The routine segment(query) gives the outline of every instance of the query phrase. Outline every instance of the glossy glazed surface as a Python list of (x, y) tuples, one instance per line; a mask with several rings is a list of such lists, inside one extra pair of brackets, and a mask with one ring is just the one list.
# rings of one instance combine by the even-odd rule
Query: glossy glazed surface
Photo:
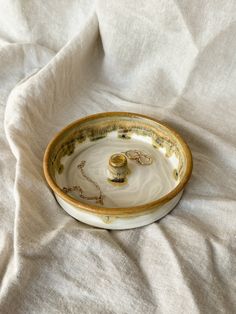
[[(77, 144), (74, 151), (70, 156), (64, 156), (61, 161), (65, 170), (61, 173), (56, 173), (56, 181), (61, 190), (63, 187), (80, 186), (86, 195), (93, 196), (98, 194), (98, 189), (92, 183), (82, 176), (76, 166), (83, 161), (87, 161), (84, 170), (87, 176), (96, 182), (99, 186), (104, 195), (104, 202), (103, 206), (108, 207), (124, 207), (135, 206), (153, 201), (163, 196), (172, 190), (178, 183), (173, 174), (174, 170), (178, 166), (178, 162), (176, 158), (166, 158), (164, 151), (155, 148), (148, 142), (146, 137), (140, 136), (135, 136), (128, 140), (118, 138), (116, 132), (112, 132), (113, 134), (97, 141), (92, 141)], [(132, 149), (146, 152), (152, 156), (153, 160), (152, 165), (141, 165), (132, 160), (128, 160), (128, 166), (129, 172), (126, 184), (111, 184), (108, 179), (108, 169), (109, 159), (112, 154), (123, 152)], [(69, 194), (76, 199), (81, 200), (78, 191), (74, 191)], [(82, 200), (90, 205), (94, 200)]]
[[(44, 172), (48, 183), (53, 190), (58, 201), (67, 212), (75, 218), (92, 225), (110, 229), (126, 229), (141, 226), (152, 222), (164, 216), (176, 205), (182, 194), (184, 188), (190, 177), (192, 169), (192, 160), (191, 153), (187, 145), (178, 133), (156, 120), (139, 114), (120, 112), (98, 114), (81, 119), (71, 124), (61, 131), (48, 145), (44, 158)], [(113, 154), (124, 154), (127, 159), (128, 172), (124, 182), (113, 182), (109, 176), (109, 161)]]

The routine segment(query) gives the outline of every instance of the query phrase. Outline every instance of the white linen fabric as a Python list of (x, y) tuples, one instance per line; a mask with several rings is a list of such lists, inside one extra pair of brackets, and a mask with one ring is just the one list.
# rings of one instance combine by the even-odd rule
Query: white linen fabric
[[(236, 82), (236, 1), (194, 0), (127, 1), (103, 0), (94, 2), (86, 0), (56, 1), (0, 0), (0, 87), (1, 132), (0, 145), (0, 313), (168, 313), (236, 313)], [(124, 231), (110, 231), (94, 228), (78, 222), (63, 211), (56, 201), (43, 176), (42, 161), (45, 148), (54, 134), (69, 123), (84, 116), (103, 111), (128, 111), (146, 114), (166, 122), (177, 130), (188, 142), (193, 154), (194, 167), (192, 177), (178, 206), (162, 220), (142, 228)]]

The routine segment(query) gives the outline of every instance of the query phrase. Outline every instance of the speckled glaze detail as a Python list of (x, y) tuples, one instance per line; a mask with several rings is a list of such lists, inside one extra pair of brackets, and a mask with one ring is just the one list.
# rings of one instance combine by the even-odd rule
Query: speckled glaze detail
[[(81, 119), (71, 124), (61, 131), (49, 144), (46, 150), (44, 158), (44, 171), (46, 179), (49, 185), (53, 190), (59, 202), (67, 212), (76, 218), (87, 223), (101, 227), (106, 227), (105, 225), (109, 224), (109, 229), (123, 229), (122, 222), (133, 217), (136, 219), (128, 222), (125, 229), (129, 226), (132, 228), (146, 224), (158, 219), (170, 211), (177, 202), (181, 196), (184, 188), (190, 177), (192, 169), (192, 160), (191, 153), (187, 145), (178, 133), (162, 123), (146, 116), (133, 113), (119, 112), (106, 113), (98, 114)], [(81, 144), (86, 145), (93, 142), (100, 143), (98, 142), (110, 137), (110, 133), (115, 134), (119, 140), (123, 140), (128, 144), (134, 139), (138, 139), (139, 136), (147, 138), (145, 141), (155, 148), (158, 152), (161, 151), (163, 155), (174, 165), (171, 176), (176, 182), (174, 188), (169, 192), (161, 197), (147, 203), (138, 205), (121, 207), (113, 207), (99, 206), (95, 204), (86, 203), (64, 193), (57, 183), (56, 176), (63, 176), (66, 166), (63, 160), (75, 152)], [(97, 217), (109, 217), (96, 220), (93, 215)], [(146, 217), (145, 222), (140, 218), (135, 217)], [(114, 222), (110, 217), (114, 218)]]
[(175, 169), (173, 171), (173, 176), (176, 181), (178, 180), (178, 171), (179, 170)]
[(119, 129), (118, 130), (118, 138), (125, 139), (131, 139), (132, 132), (130, 130), (123, 128)]

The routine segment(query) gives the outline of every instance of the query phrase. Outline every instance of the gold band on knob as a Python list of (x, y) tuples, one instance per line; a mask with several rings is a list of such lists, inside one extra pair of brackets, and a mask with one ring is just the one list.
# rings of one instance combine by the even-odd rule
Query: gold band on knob
[(123, 154), (122, 154), (116, 153), (118, 154), (114, 154), (110, 157), (109, 162), (110, 166), (117, 168), (121, 167), (125, 167), (123, 166), (127, 165), (127, 159), (125, 155)]

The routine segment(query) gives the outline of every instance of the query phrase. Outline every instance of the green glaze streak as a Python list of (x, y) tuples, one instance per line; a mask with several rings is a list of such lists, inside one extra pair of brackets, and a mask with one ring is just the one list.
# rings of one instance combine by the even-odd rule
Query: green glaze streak
[(90, 141), (95, 141), (101, 139), (106, 138), (107, 135), (101, 135), (96, 137), (92, 137), (91, 136)]
[(60, 174), (63, 172), (64, 168), (64, 167), (61, 163), (61, 158), (67, 155), (68, 156), (72, 155), (74, 151), (75, 147), (75, 140), (72, 140), (62, 145), (58, 151), (54, 159), (55, 160), (54, 163), (55, 170)]

